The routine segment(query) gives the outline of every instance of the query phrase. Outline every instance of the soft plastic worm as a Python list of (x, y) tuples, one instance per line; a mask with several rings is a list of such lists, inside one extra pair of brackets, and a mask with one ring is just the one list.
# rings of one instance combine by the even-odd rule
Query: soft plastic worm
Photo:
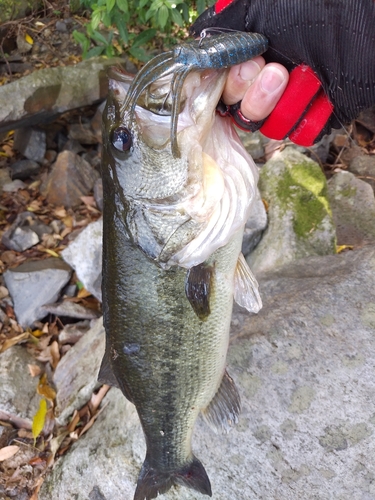
[(121, 115), (128, 123), (132, 122), (134, 111), (138, 98), (147, 87), (157, 80), (173, 73), (170, 90), (172, 103), (171, 122), (171, 144), (174, 157), (180, 156), (177, 141), (177, 123), (180, 110), (181, 90), (186, 77), (191, 71), (227, 68), (244, 62), (264, 53), (268, 47), (268, 40), (262, 35), (257, 33), (235, 32), (226, 32), (203, 37), (199, 40), (194, 40), (182, 42), (171, 51), (158, 55), (146, 64), (135, 77), (130, 87), (125, 101), (121, 109)]

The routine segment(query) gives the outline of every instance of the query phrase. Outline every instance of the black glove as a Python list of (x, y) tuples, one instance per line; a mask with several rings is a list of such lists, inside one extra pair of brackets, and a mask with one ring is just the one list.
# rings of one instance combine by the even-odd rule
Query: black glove
[(375, 0), (218, 0), (217, 4), (207, 10), (195, 21), (190, 30), (191, 35), (199, 36), (202, 30), (213, 27), (261, 33), (269, 39), (269, 49), (264, 56), (267, 62), (279, 62), (291, 71), (291, 80), (283, 96), (261, 130), (265, 129), (269, 136), (289, 137), (295, 142), (309, 144), (317, 141), (332, 128), (338, 128), (354, 119), (361, 111), (375, 105)]

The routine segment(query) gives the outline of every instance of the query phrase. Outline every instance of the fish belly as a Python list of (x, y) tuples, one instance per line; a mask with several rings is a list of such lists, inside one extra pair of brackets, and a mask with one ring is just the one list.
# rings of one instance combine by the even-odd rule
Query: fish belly
[[(107, 353), (113, 372), (122, 391), (135, 405), (144, 431), (147, 445), (147, 456), (138, 483), (151, 470), (163, 477), (193, 467), (203, 467), (192, 454), (191, 439), (194, 424), (200, 411), (207, 407), (218, 389), (225, 370), (233, 296), (234, 273), (241, 245), (242, 231), (224, 247), (216, 251), (205, 263), (213, 270), (209, 301), (210, 313), (203, 321), (196, 315), (185, 294), (186, 269), (174, 266), (167, 270), (160, 268), (132, 243), (121, 219), (116, 211), (107, 207), (105, 211), (104, 233), (103, 287), (104, 322), (107, 335)], [(209, 494), (208, 487), (187, 484), (187, 481), (170, 479), (171, 484), (179, 482)], [(153, 498), (142, 492), (135, 499)], [(166, 491), (170, 486), (164, 490), (159, 486), (158, 492)]]

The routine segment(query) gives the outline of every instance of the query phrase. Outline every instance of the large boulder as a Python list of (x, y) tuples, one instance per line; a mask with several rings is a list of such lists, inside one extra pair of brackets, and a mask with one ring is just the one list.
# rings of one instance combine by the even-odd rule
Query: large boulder
[(293, 148), (286, 148), (283, 152), (276, 155), (268, 161), (260, 171), (259, 187), (262, 197), (268, 204), (268, 226), (259, 244), (247, 259), (250, 266), (255, 273), (281, 266), (291, 261), (313, 255), (323, 255), (336, 253), (336, 242), (335, 229), (328, 199), (326, 179), (318, 164)]
[[(229, 435), (214, 435), (202, 422), (198, 422), (193, 439), (193, 451), (202, 461), (211, 479), (214, 500), (274, 499), (283, 500), (317, 499), (324, 500), (371, 499), (375, 497), (375, 487), (371, 465), (375, 451), (375, 408), (373, 368), (375, 361), (375, 250), (369, 246), (359, 251), (330, 256), (308, 258), (260, 276), (259, 280), (264, 304), (263, 310), (257, 315), (250, 315), (240, 309), (235, 312), (232, 324), (232, 342), (228, 358), (229, 371), (234, 378), (242, 396), (243, 408), (238, 426)], [(144, 439), (134, 407), (117, 389), (111, 389), (104, 402), (109, 403), (88, 433), (75, 444), (70, 452), (59, 461), (43, 485), (39, 495), (40, 500), (132, 499), (139, 471), (145, 455)], [(208, 497), (179, 486), (157, 499), (164, 500), (202, 500)]]

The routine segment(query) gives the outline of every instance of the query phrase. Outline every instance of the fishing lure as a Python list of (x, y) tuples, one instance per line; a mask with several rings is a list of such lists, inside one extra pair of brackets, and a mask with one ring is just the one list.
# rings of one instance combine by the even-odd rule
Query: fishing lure
[(214, 34), (209, 36), (204, 35), (201, 39), (182, 42), (174, 50), (158, 55), (143, 67), (133, 80), (121, 110), (121, 114), (127, 113), (126, 121), (132, 121), (137, 100), (147, 87), (157, 80), (173, 73), (173, 77), (171, 81), (170, 92), (173, 96), (171, 115), (171, 142), (173, 157), (180, 157), (177, 141), (177, 132), (178, 116), (180, 111), (182, 87), (186, 78), (191, 71), (227, 68), (244, 62), (262, 54), (268, 49), (268, 42), (266, 37), (258, 33), (232, 32), (229, 38), (225, 33)]

